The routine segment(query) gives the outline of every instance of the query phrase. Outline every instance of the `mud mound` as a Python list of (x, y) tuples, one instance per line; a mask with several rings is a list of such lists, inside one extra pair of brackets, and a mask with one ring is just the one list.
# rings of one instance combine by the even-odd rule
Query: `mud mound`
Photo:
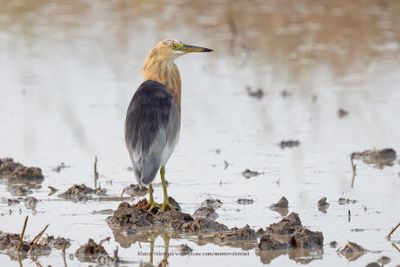
[(396, 151), (394, 149), (390, 148), (386, 148), (386, 149), (379, 150), (375, 149), (370, 150), (366, 150), (362, 152), (353, 152), (351, 155), (351, 159), (354, 160), (362, 160), (364, 163), (372, 165), (380, 169), (384, 168), (386, 166), (392, 166), (397, 157)]
[(292, 212), (288, 216), (284, 218), (278, 223), (274, 223), (267, 227), (266, 232), (260, 239), (258, 246), (259, 250), (277, 250), (293, 248), (312, 249), (321, 249), (323, 245), (323, 236), (321, 232), (315, 231), (311, 231), (303, 226), (299, 217), (298, 214)]
[(40, 181), (44, 179), (41, 169), (37, 167), (27, 167), (25, 166), (20, 163), (16, 162), (11, 158), (3, 158), (5, 159), (0, 159), (0, 178), (6, 179), (10, 181), (31, 180), (36, 180)]
[(99, 189), (93, 189), (89, 187), (84, 184), (80, 184), (80, 185), (75, 184), (66, 191), (65, 192), (58, 195), (58, 197), (66, 199), (74, 200), (78, 200), (78, 201), (87, 199), (92, 195), (94, 194), (102, 196), (106, 195), (106, 191), (107, 190), (98, 188)]
[(75, 253), (75, 255), (80, 261), (85, 262), (96, 262), (98, 258), (104, 256), (108, 256), (107, 252), (101, 244), (97, 244), (93, 239), (89, 239), (87, 243), (81, 246)]

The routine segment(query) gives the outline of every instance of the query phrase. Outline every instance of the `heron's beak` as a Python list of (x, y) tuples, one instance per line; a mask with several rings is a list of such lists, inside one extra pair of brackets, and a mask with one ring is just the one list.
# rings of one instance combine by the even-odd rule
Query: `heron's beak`
[(182, 51), (186, 53), (195, 52), (209, 52), (213, 51), (212, 49), (196, 46), (184, 44), (182, 48), (181, 49)]

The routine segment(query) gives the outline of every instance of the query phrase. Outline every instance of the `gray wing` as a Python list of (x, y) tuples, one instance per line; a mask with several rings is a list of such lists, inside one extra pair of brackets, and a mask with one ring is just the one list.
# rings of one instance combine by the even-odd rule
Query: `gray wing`
[(125, 124), (125, 139), (128, 151), (132, 161), (134, 171), (139, 184), (150, 184), (154, 179), (160, 166), (162, 153), (169, 143), (174, 142), (179, 132), (179, 116), (176, 105), (171, 95), (167, 90), (165, 86), (160, 83), (148, 80), (142, 83), (135, 93), (128, 108)]

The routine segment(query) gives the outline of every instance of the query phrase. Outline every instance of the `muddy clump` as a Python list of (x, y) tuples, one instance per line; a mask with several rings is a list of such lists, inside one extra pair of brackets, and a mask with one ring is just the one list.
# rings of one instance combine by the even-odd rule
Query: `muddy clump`
[(331, 241), (329, 244), (330, 247), (332, 248), (336, 248), (338, 244), (336, 241)]
[(296, 140), (282, 140), (279, 144), (279, 145), (281, 148), (281, 149), (297, 147), (300, 146), (300, 141)]
[(255, 90), (251, 90), (253, 89), (249, 86), (246, 87), (247, 94), (251, 97), (257, 98), (258, 99), (262, 99), (264, 95), (264, 91), (260, 88), (259, 88)]
[(337, 251), (340, 255), (344, 256), (347, 260), (352, 261), (356, 260), (367, 252), (367, 250), (361, 246), (353, 242), (349, 242), (346, 244)]
[(96, 195), (102, 196), (106, 195), (106, 190), (104, 189), (99, 188), (97, 189), (93, 189), (89, 187), (84, 184), (80, 184), (80, 185), (75, 184), (66, 191), (65, 192), (58, 195), (58, 197), (66, 199), (74, 200), (78, 200), (78, 201), (87, 199), (91, 196), (95, 194)]
[(328, 198), (325, 197), (321, 198), (318, 202), (318, 210), (323, 213), (327, 213), (327, 210), (329, 206), (329, 202), (328, 204), (327, 199)]
[(341, 108), (339, 110), (338, 108), (337, 115), (339, 118), (342, 118), (348, 115), (349, 112)]
[(34, 198), (36, 197), (29, 196), (25, 198), (24, 203), (26, 208), (28, 209), (35, 210), (38, 202), (38, 199)]
[(26, 187), (27, 186), (22, 185), (8, 184), (7, 187), (7, 191), (13, 196), (26, 196), (33, 193), (34, 192)]
[(390, 263), (391, 261), (391, 259), (390, 258), (386, 256), (384, 256), (380, 257), (377, 261), (378, 263), (382, 265), (382, 266)]
[(353, 200), (346, 198), (342, 198), (342, 197), (338, 199), (338, 204), (341, 205), (351, 204), (355, 204), (359, 201), (355, 200)]
[(12, 248), (16, 248), (18, 246), (20, 238), (20, 235), (18, 234), (1, 232), (0, 230), (0, 250), (7, 250)]
[(282, 216), (286, 216), (289, 212), (288, 207), (289, 203), (287, 199), (283, 196), (278, 202), (271, 205), (270, 208), (271, 209), (277, 212)]
[(239, 228), (235, 227), (223, 233), (221, 233), (221, 236), (225, 239), (223, 240), (234, 241), (251, 241), (249, 240), (256, 241), (257, 239), (257, 233), (248, 225), (247, 225), (242, 228)]
[(27, 167), (23, 165), (20, 163), (16, 162), (11, 158), (3, 158), (5, 159), (0, 159), (0, 178), (3, 178), (8, 180), (9, 181), (18, 181), (23, 180), (30, 181), (34, 180), (38, 181), (42, 181), (44, 178), (41, 169), (36, 167)]
[(254, 200), (249, 198), (239, 198), (237, 201), (238, 204), (243, 205), (250, 205), (254, 203)]
[(394, 161), (397, 159), (397, 155), (395, 150), (391, 148), (388, 148), (380, 150), (374, 149), (370, 150), (366, 150), (362, 152), (353, 152), (351, 155), (351, 160), (361, 160), (365, 163), (371, 165), (372, 165), (377, 168), (382, 169), (386, 166), (393, 166)]
[(10, 233), (4, 233), (0, 231), (0, 251), (7, 251), (12, 254), (17, 254), (24, 258), (29, 254), (33, 257), (42, 256), (48, 256), (51, 252), (51, 248), (47, 244), (43, 244), (32, 241), (33, 242), (24, 241), (20, 241), (20, 234)]
[(107, 252), (101, 244), (97, 244), (93, 239), (89, 239), (87, 243), (83, 245), (75, 252), (75, 256), (82, 262), (96, 262), (97, 259), (102, 256), (108, 256)]
[(261, 172), (253, 171), (249, 169), (246, 169), (246, 170), (242, 172), (242, 174), (245, 178), (249, 179), (249, 178), (258, 176), (264, 174)]
[(170, 226), (174, 221), (178, 221), (184, 223), (194, 219), (188, 214), (173, 210), (170, 210), (154, 214), (147, 211), (149, 205), (146, 199), (144, 199), (133, 205), (126, 202), (121, 203), (111, 216), (106, 219), (108, 223), (112, 229), (117, 229), (138, 228), (158, 226)]
[(36, 167), (32, 167), (18, 166), (11, 174), (8, 178), (9, 181), (21, 181), (19, 180), (26, 181), (31, 181), (33, 180), (40, 181), (44, 179), (41, 169)]
[(211, 231), (209, 232), (227, 231), (229, 228), (225, 225), (212, 220), (207, 219), (203, 218), (195, 219), (191, 218), (193, 219), (186, 222), (180, 221), (173, 221), (171, 225), (173, 229), (182, 232), (189, 232), (193, 233), (198, 232), (204, 232)]
[(266, 234), (261, 237), (259, 242), (258, 244), (258, 248), (261, 250), (281, 250), (291, 248), (290, 244), (287, 242), (282, 242), (276, 239), (270, 234)]
[(63, 238), (64, 237), (59, 237), (55, 238), (54, 236), (47, 236), (41, 240), (41, 243), (44, 244), (48, 245), (50, 247), (60, 250), (64, 250), (70, 247), (71, 244), (69, 239)]
[(302, 224), (298, 214), (291, 212), (287, 217), (283, 218), (280, 222), (271, 224), (267, 227), (266, 232), (260, 239), (257, 247), (261, 250), (273, 250), (298, 248), (307, 249), (321, 249), (323, 245), (323, 234), (318, 231), (312, 231), (302, 226)]
[(272, 210), (273, 209), (280, 208), (288, 208), (289, 203), (287, 199), (283, 196), (277, 203), (271, 205)]
[(292, 246), (297, 248), (310, 249), (318, 247), (322, 247), (323, 243), (323, 237), (322, 232), (316, 231), (310, 231), (309, 229), (303, 228), (299, 231), (296, 231), (292, 237), (291, 240)]
[(301, 220), (300, 219), (297, 213), (291, 212), (287, 217), (283, 218), (280, 222), (271, 224), (267, 228), (267, 232), (269, 232), (275, 234), (292, 234), (296, 232), (297, 231), (301, 230), (302, 226)]

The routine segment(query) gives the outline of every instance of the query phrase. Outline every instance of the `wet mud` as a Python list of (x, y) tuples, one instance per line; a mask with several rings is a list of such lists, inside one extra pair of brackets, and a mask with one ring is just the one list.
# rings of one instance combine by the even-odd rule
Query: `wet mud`
[(58, 195), (58, 197), (65, 199), (78, 201), (87, 200), (94, 195), (101, 196), (105, 196), (106, 194), (106, 189), (102, 188), (92, 189), (94, 188), (89, 187), (84, 184), (80, 184), (80, 185), (75, 184), (64, 192)]
[(391, 148), (385, 148), (387, 149), (377, 150), (379, 149), (366, 150), (362, 152), (353, 152), (351, 155), (351, 159), (354, 160), (362, 160), (363, 162), (367, 164), (372, 165), (377, 168), (382, 169), (386, 166), (393, 166), (393, 165), (397, 158), (397, 154), (395, 150)]

